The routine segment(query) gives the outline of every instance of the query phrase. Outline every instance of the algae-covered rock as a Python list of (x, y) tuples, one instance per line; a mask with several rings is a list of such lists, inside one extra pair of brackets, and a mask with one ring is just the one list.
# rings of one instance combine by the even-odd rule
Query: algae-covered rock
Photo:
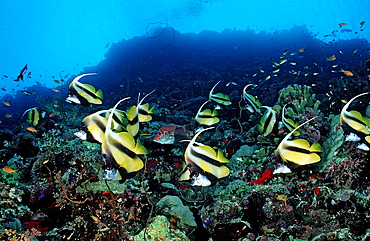
[(188, 207), (184, 206), (182, 202), (179, 197), (175, 196), (171, 196), (170, 195), (163, 197), (156, 205), (157, 208), (160, 209), (160, 213), (167, 216), (174, 216), (178, 218), (179, 220), (179, 224), (178, 222), (179, 227), (183, 227), (186, 228), (190, 227), (194, 227), (197, 225), (194, 218), (193, 214)]
[(246, 145), (242, 145), (239, 150), (233, 155), (230, 161), (237, 161), (241, 159), (239, 158), (243, 159), (243, 157), (252, 157), (254, 153), (258, 148), (258, 146), (256, 145), (250, 146)]
[(328, 138), (324, 141), (323, 146), (324, 151), (321, 155), (322, 159), (320, 163), (318, 164), (319, 166), (320, 171), (325, 171), (333, 160), (337, 149), (344, 143), (344, 132), (341, 128), (337, 130), (336, 128), (339, 124), (339, 115), (336, 116), (332, 116), (331, 119), (329, 134)]
[[(137, 241), (148, 240), (146, 241), (155, 240), (169, 241), (176, 240), (187, 241), (189, 240), (183, 232), (179, 230), (170, 228), (170, 223), (166, 217), (161, 215), (154, 217), (153, 221), (147, 228), (142, 230), (139, 234), (133, 237), (133, 241)], [(145, 237), (144, 235), (145, 232)]]

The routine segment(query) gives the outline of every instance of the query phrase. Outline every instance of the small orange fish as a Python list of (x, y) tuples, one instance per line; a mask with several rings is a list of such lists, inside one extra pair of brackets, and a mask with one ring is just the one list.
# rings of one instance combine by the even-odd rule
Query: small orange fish
[(53, 113), (49, 114), (49, 117), (53, 117), (57, 114), (56, 113)]
[(5, 117), (7, 118), (11, 118), (12, 116), (12, 114), (6, 114)]
[(339, 71), (341, 72), (348, 76), (354, 76), (354, 75), (351, 71), (345, 70), (344, 71), (343, 69)]
[(301, 52), (304, 52), (305, 50), (306, 49), (302, 48), (297, 51)]
[(10, 102), (4, 101), (3, 102), (4, 105), (9, 107), (10, 106), (11, 106)]
[(60, 92), (60, 90), (56, 88), (52, 89), (51, 90), (55, 92)]
[(347, 24), (345, 23), (340, 23), (339, 26), (341, 27)]
[(59, 105), (55, 104), (54, 103), (53, 107), (59, 107)]
[(2, 168), (3, 171), (7, 173), (15, 173), (16, 171), (16, 170), (9, 168), (6, 167)]
[(35, 128), (30, 126), (31, 127), (27, 127), (27, 130), (31, 132), (38, 132)]
[(341, 102), (345, 104), (349, 103), (348, 102), (347, 100), (342, 99)]
[(336, 57), (337, 56), (333, 55), (329, 57), (328, 56), (327, 61), (331, 61), (336, 60)]
[(71, 121), (73, 122), (76, 118), (76, 116), (72, 116)]
[(60, 81), (58, 80), (54, 80), (55, 83), (60, 84)]

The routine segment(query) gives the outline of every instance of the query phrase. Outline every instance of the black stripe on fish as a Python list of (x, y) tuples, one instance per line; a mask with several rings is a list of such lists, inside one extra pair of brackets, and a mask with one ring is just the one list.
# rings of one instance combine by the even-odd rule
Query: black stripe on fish
[(97, 98), (101, 100), (103, 99), (101, 98), (95, 94), (96, 93), (90, 91), (89, 89), (85, 88), (83, 84), (79, 82), (75, 83), (75, 86), (79, 88), (90, 96), (95, 99)]
[[(196, 152), (193, 147), (191, 147), (190, 154), (195, 157), (203, 160), (204, 161), (205, 161), (210, 164), (218, 167), (225, 166), (217, 160), (211, 158), (203, 154)], [(189, 160), (192, 162), (194, 162), (195, 161)], [(190, 159), (192, 158), (188, 156), (189, 158)]]
[(345, 118), (356, 122), (361, 124), (362, 125), (366, 127), (367, 126), (366, 123), (365, 124), (362, 120), (355, 118), (357, 117), (354, 117), (346, 112), (344, 113), (343, 114)]
[(117, 140), (112, 139), (112, 140), (109, 144), (115, 147), (120, 151), (132, 159), (133, 159), (137, 156), (134, 152), (123, 145), (119, 142), (115, 141)]
[(136, 116), (131, 120), (128, 119), (128, 124), (130, 125), (134, 125), (140, 122), (139, 121), (138, 115), (134, 115)]
[(284, 149), (295, 152), (299, 152), (305, 154), (309, 154), (314, 153), (316, 152), (312, 152), (306, 149), (293, 146), (287, 146), (289, 147), (284, 147)]

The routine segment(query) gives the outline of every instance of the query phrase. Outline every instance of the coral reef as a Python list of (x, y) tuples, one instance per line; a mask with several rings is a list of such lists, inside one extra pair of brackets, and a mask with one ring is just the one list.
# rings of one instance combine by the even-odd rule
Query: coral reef
[[(50, 98), (42, 102), (43, 109), (58, 115), (58, 125), (40, 129), (38, 133), (30, 133), (24, 126), (8, 133), (1, 151), (2, 157), (0, 175), (0, 239), (5, 240), (206, 240), (304, 240), (368, 240), (370, 236), (369, 226), (370, 222), (370, 184), (367, 174), (370, 170), (369, 153), (356, 148), (357, 143), (344, 142), (345, 131), (339, 128), (339, 117), (322, 111), (321, 102), (309, 86), (294, 84), (280, 90), (276, 102), (272, 107), (277, 114), (277, 122), (282, 120), (282, 109), (286, 105), (285, 115), (300, 124), (314, 117), (318, 117), (299, 129), (300, 135), (295, 137), (322, 144), (324, 152), (320, 154), (321, 162), (299, 166), (290, 173), (277, 174), (273, 170), (284, 163), (275, 152), (279, 144), (289, 132), (286, 127), (276, 124), (269, 135), (264, 136), (254, 127), (260, 122), (261, 114), (243, 112), (241, 104), (235, 104), (240, 95), (235, 89), (230, 96), (232, 104), (219, 111), (220, 120), (212, 131), (202, 133), (193, 145), (205, 145), (221, 150), (230, 162), (224, 164), (230, 169), (231, 173), (210, 187), (194, 186), (187, 182), (178, 182), (184, 167), (184, 156), (187, 140), (166, 146), (152, 141), (160, 127), (170, 123), (185, 125), (187, 129), (196, 131), (197, 125), (194, 118), (200, 103), (205, 101), (207, 96), (195, 97), (193, 92), (185, 93), (174, 91), (157, 101), (152, 97), (156, 107), (152, 122), (140, 123), (140, 133), (137, 137), (150, 152), (139, 157), (146, 163), (143, 169), (125, 181), (103, 179), (105, 164), (100, 144), (84, 141), (73, 135), (81, 128), (78, 121), (95, 109), (66, 106), (57, 98)], [(202, 168), (212, 173), (212, 167), (206, 165), (209, 160), (205, 158)], [(197, 86), (207, 93), (205, 82), (198, 81)], [(187, 95), (181, 102), (176, 101), (176, 95)]]

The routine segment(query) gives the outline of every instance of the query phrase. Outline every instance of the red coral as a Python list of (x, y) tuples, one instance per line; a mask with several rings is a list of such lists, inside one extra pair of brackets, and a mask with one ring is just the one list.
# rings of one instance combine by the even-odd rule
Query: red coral
[(253, 184), (262, 185), (266, 180), (270, 179), (275, 176), (273, 173), (273, 169), (268, 169), (263, 172), (261, 177), (259, 177), (257, 181), (252, 181), (249, 183)]

